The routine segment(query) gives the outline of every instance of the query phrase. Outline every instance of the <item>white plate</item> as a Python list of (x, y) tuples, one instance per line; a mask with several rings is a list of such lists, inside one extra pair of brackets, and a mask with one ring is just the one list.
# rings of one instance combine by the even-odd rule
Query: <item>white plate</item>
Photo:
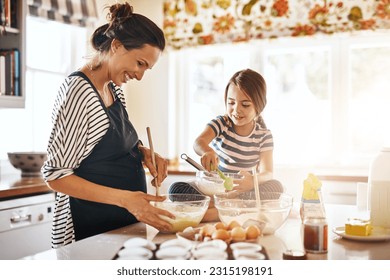
[(390, 240), (390, 229), (386, 229), (374, 227), (372, 230), (371, 234), (367, 236), (362, 236), (350, 235), (345, 233), (345, 228), (346, 227), (342, 226), (340, 227), (336, 227), (332, 229), (333, 232), (338, 235), (346, 239), (350, 239), (351, 240), (368, 242), (377, 241), (381, 241)]

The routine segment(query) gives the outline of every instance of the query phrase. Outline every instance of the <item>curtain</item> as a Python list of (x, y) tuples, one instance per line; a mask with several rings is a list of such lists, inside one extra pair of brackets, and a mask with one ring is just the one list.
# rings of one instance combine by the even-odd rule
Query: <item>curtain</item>
[(169, 46), (178, 49), (182, 47), (229, 42), (249, 41), (253, 39), (272, 38), (284, 36), (311, 36), (318, 33), (329, 34), (340, 32), (351, 32), (363, 30), (390, 29), (390, 0), (346, 0), (340, 1), (310, 0), (166, 0), (163, 7), (164, 19), (164, 30)]
[(86, 26), (92, 25), (95, 20), (97, 20), (97, 14), (95, 0), (27, 0), (28, 8), (28, 15), (40, 17), (64, 23), (76, 25), (85, 27)]

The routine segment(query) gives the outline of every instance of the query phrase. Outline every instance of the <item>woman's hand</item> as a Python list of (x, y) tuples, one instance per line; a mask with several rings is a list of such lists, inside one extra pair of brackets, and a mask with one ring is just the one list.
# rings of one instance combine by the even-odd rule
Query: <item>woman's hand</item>
[(143, 146), (139, 146), (139, 150), (141, 151), (143, 155), (143, 159), (144, 163), (147, 167), (154, 178), (152, 181), (152, 185), (156, 187), (156, 186), (160, 186), (161, 184), (167, 176), (168, 174), (167, 167), (168, 169), (168, 160), (167, 160), (162, 157), (157, 153), (155, 153), (155, 160), (157, 168), (156, 169), (153, 165), (152, 158), (150, 149), (147, 149), (149, 148)]
[(157, 196), (148, 194), (138, 191), (136, 192), (126, 191), (126, 194), (122, 201), (122, 206), (127, 209), (130, 213), (134, 215), (137, 220), (144, 223), (154, 227), (161, 231), (168, 231), (171, 229), (172, 225), (168, 222), (162, 219), (161, 219), (160, 215), (169, 217), (173, 219), (176, 217), (166, 210), (160, 209), (151, 205), (149, 201), (155, 201), (160, 202), (165, 200), (165, 197), (161, 196)]
[(233, 188), (233, 190), (245, 192), (250, 191), (254, 189), (253, 181), (253, 177), (251, 173), (246, 171), (240, 171), (238, 174), (243, 176), (243, 178), (238, 180), (234, 180), (234, 184), (235, 183), (239, 184)]
[(201, 157), (201, 163), (204, 168), (209, 171), (215, 171), (218, 166), (219, 162), (219, 159), (216, 153), (212, 150), (205, 152)]

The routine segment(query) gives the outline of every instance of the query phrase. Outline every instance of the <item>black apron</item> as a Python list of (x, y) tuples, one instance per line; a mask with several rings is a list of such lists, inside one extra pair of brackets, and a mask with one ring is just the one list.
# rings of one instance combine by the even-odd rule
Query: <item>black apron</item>
[[(108, 130), (101, 140), (93, 149), (90, 155), (82, 161), (80, 165), (73, 173), (78, 176), (92, 182), (117, 189), (146, 192), (146, 179), (144, 169), (142, 163), (142, 155), (138, 148), (138, 136), (133, 126), (129, 120), (128, 115), (118, 96), (114, 97), (114, 102), (110, 107), (106, 108), (99, 94), (95, 90), (106, 113), (109, 119), (110, 124)], [(70, 197), (70, 204), (75, 235), (76, 240), (78, 240), (137, 222), (136, 218), (124, 208), (108, 204), (98, 203)], [(87, 80), (92, 84), (86, 76), (81, 72), (77, 72), (70, 74), (81, 76)], [(115, 92), (111, 83), (111, 91)]]

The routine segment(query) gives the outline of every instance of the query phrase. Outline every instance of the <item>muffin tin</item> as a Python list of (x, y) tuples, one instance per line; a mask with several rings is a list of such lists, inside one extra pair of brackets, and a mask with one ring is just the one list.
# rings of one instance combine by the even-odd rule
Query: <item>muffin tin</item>
[(228, 244), (221, 240), (212, 240), (201, 242), (194, 242), (178, 238), (165, 241), (160, 244), (156, 244), (149, 240), (139, 237), (135, 237), (127, 240), (114, 257), (115, 260), (264, 260), (269, 259), (264, 247), (256, 243), (244, 242), (240, 242)]

